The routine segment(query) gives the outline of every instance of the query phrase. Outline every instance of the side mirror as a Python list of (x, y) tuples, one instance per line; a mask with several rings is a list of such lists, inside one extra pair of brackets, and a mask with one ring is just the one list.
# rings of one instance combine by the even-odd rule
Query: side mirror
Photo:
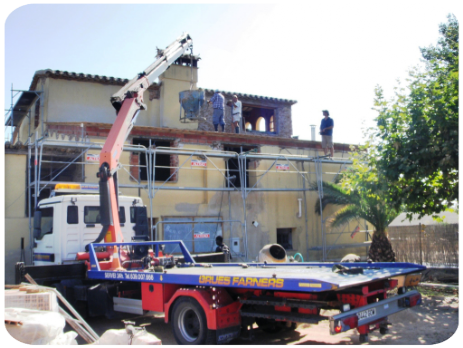
[(34, 240), (38, 240), (40, 239), (41, 231), (40, 229), (34, 229), (33, 232), (33, 236)]
[(41, 224), (42, 212), (40, 211), (35, 211), (34, 215), (33, 228), (33, 238), (37, 240), (40, 239), (41, 233)]
[(41, 229), (41, 224), (42, 212), (40, 211), (35, 211), (34, 215), (33, 228), (36, 229)]

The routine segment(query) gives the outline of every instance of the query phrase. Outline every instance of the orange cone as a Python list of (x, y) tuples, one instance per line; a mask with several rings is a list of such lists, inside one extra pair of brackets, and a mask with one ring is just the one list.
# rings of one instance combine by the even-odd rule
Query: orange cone
[(113, 254), (111, 264), (111, 269), (118, 270), (118, 269), (122, 269), (119, 257), (118, 250), (116, 246), (114, 246), (113, 249)]

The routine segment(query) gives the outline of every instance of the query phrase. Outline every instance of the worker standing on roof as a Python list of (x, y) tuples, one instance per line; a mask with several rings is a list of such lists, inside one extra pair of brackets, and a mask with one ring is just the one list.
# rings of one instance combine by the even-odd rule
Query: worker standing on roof
[(242, 105), (241, 101), (239, 101), (237, 96), (235, 94), (232, 99), (232, 121), (234, 126), (235, 132), (235, 133), (239, 133), (240, 129), (239, 125), (241, 120), (242, 110)]
[(212, 103), (213, 107), (213, 123), (215, 131), (218, 131), (218, 126), (220, 123), (222, 130), (223, 133), (224, 131), (225, 126), (224, 119), (224, 98), (222, 94), (221, 93), (220, 94), (218, 89), (216, 89), (214, 94), (212, 98), (208, 101), (208, 105)]
[(332, 137), (332, 134), (334, 126), (334, 120), (329, 117), (329, 113), (328, 110), (322, 110), (324, 118), (322, 119), (320, 129), (320, 133), (322, 136), (322, 147), (324, 150), (325, 155), (328, 155), (328, 152), (330, 152), (331, 159), (334, 155), (334, 149)]

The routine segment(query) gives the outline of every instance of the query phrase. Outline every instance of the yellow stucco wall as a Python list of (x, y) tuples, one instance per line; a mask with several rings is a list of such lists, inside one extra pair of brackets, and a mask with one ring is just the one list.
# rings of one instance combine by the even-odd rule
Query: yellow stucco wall
[[(115, 111), (110, 102), (110, 97), (119, 90), (121, 86), (107, 85), (94, 82), (47, 78), (41, 78), (37, 90), (43, 90), (40, 111), (40, 121), (44, 118), (45, 122), (85, 122), (114, 124)], [(187, 129), (197, 129), (197, 123), (180, 123), (180, 115), (179, 92), (190, 89), (191, 76), (193, 71), (193, 89), (196, 89), (197, 79), (197, 68), (173, 65), (159, 78), (161, 82), (160, 99), (152, 97), (157, 93), (147, 90), (144, 94), (144, 99), (147, 109), (141, 111), (137, 119), (137, 126), (164, 127)], [(29, 119), (25, 118), (20, 127), (20, 140), (23, 144), (27, 141), (29, 129), (33, 137), (31, 141), (35, 141), (35, 130), (39, 132), (38, 137), (42, 137), (42, 121), (37, 128), (34, 127), (35, 105), (31, 109), (31, 127), (29, 127)], [(43, 131), (46, 132), (46, 126)]]
[(12, 284), (14, 280), (14, 267), (15, 263), (20, 261), (21, 257), (21, 238), (24, 238), (24, 243), (26, 262), (30, 263), (29, 236), (29, 220), (26, 216), (26, 172), (27, 155), (17, 155), (5, 154), (5, 198), (5, 235), (5, 282)]

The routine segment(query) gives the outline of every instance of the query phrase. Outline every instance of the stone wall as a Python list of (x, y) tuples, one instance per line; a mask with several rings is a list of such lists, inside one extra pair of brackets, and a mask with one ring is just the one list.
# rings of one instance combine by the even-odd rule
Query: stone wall
[[(257, 107), (261, 106), (276, 109), (275, 120), (276, 134), (263, 132), (247, 132), (247, 134), (255, 134), (261, 136), (291, 138), (292, 134), (291, 103), (282, 101), (278, 101), (278, 99), (253, 96), (248, 96), (240, 94), (237, 94), (239, 100), (244, 104), (251, 106)], [(214, 131), (214, 127), (212, 121), (213, 107), (210, 105), (204, 104), (201, 114), (205, 119), (198, 122), (198, 130), (205, 131)], [(224, 114), (225, 128), (225, 132), (230, 133), (234, 133), (234, 129), (232, 129), (232, 124), (231, 107), (225, 106)], [(225, 103), (232, 98), (233, 94), (224, 92), (221, 92), (225, 99)], [(205, 93), (206, 101), (211, 99), (214, 93), (207, 90)], [(239, 133), (244, 133), (241, 129)]]

